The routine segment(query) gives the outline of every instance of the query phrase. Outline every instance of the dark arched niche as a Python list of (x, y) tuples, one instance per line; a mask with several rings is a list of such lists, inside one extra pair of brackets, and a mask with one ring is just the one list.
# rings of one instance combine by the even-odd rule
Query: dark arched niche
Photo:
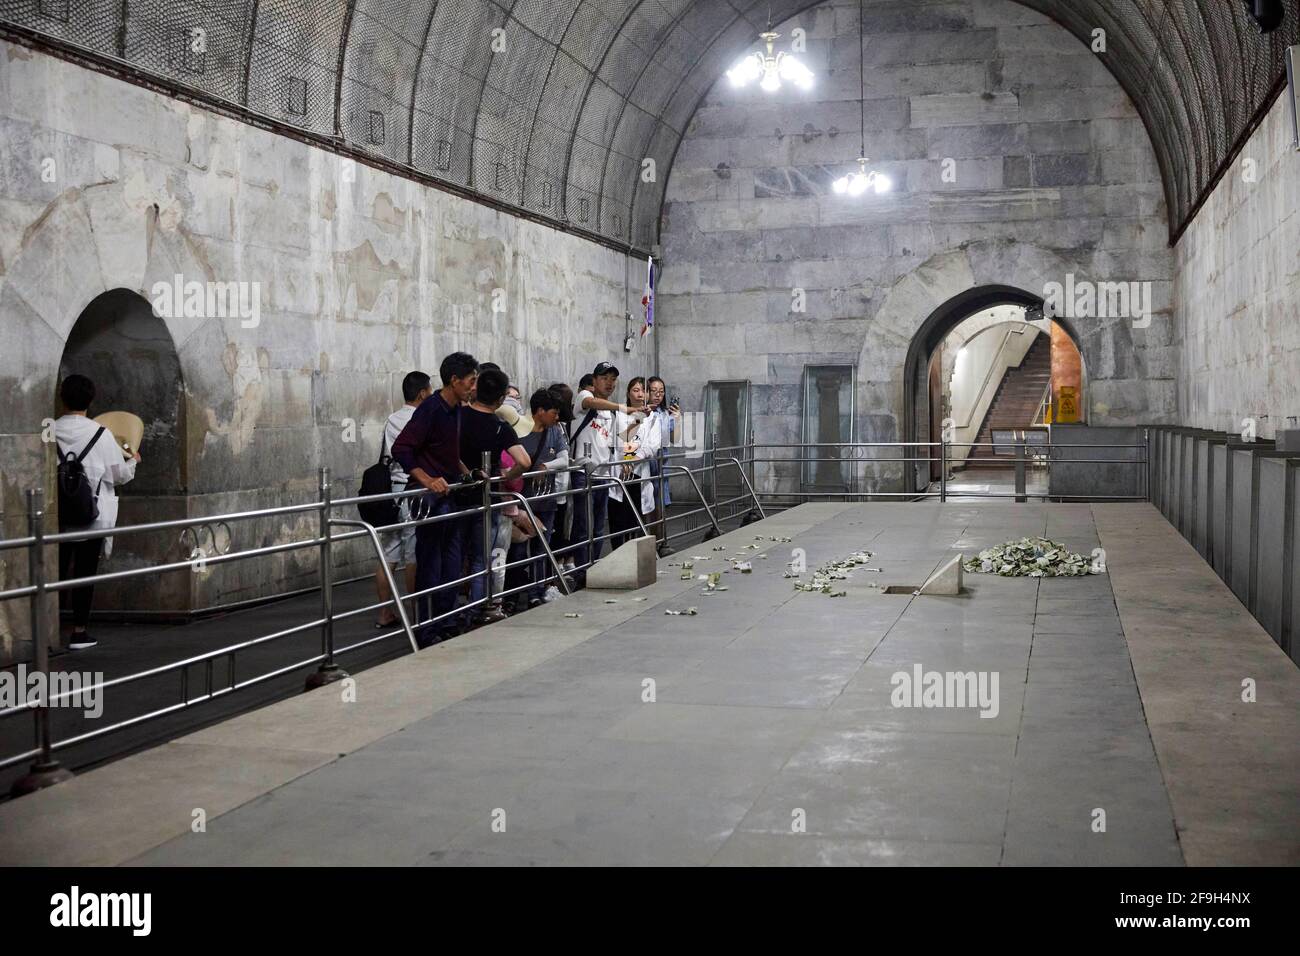
[(97, 296), (85, 308), (70, 331), (60, 365), (59, 381), (72, 372), (86, 375), (94, 382), (97, 394), (89, 415), (114, 410), (130, 411), (144, 420), (144, 437), (140, 448), (142, 461), (132, 482), (122, 488), (123, 497), (184, 495), (187, 483), (185, 475), (183, 386), (180, 363), (172, 337), (162, 319), (155, 315), (148, 301), (135, 292), (117, 288)]

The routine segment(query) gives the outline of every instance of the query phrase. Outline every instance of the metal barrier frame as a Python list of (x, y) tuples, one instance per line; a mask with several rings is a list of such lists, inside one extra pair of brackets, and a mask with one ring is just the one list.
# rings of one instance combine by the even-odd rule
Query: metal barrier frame
[[(0, 550), (27, 549), (29, 584), (0, 591), (0, 601), (28, 599), (36, 670), (49, 678), (49, 648), (46, 603), (49, 595), (83, 586), (188, 570), (306, 548), (318, 548), (321, 609), (319, 618), (214, 650), (58, 694), (47, 694), (0, 711), (0, 720), (31, 711), (34, 724), (34, 747), (0, 758), (0, 769), (31, 760), (30, 772), (13, 786), (15, 796), (52, 785), (73, 776), (53, 755), (58, 751), (317, 664), (306, 680), (307, 690), (347, 677), (336, 657), (402, 634), (417, 652), (421, 629), (464, 615), (496, 598), (556, 582), (565, 595), (573, 592), (561, 561), (565, 555), (585, 547), (587, 559), (577, 571), (591, 567), (605, 541), (628, 532), (594, 534), (592, 494), (616, 486), (632, 507), (641, 535), (663, 532), (662, 544), (699, 531), (699, 527), (670, 532), (669, 523), (707, 515), (706, 539), (722, 533), (720, 507), (750, 501), (751, 511), (728, 518), (768, 517), (762, 498), (863, 500), (867, 499), (948, 500), (947, 471), (951, 442), (851, 442), (831, 447), (852, 448), (854, 458), (758, 457), (757, 450), (828, 448), (828, 443), (753, 443), (745, 445), (707, 448), (698, 467), (672, 463), (687, 457), (659, 450), (657, 457), (525, 472), (523, 478), (582, 472), (588, 477), (584, 487), (537, 495), (493, 489), (500, 476), (458, 485), (482, 488), (481, 504), (433, 516), (412, 512), (410, 519), (378, 527), (359, 519), (334, 517), (336, 509), (387, 500), (426, 500), (430, 493), (421, 489), (335, 499), (329, 469), (319, 469), (319, 501), (212, 516), (186, 518), (101, 529), (47, 533), (43, 489), (28, 490), (28, 535), (0, 542)], [(493, 573), (538, 562), (536, 554), (498, 565), (490, 558), (492, 521), (484, 520), (484, 568), (404, 595), (384, 557), (380, 533), (484, 516), (515, 502), (539, 528), (534, 502), (545, 500), (566, 501), (575, 508), (580, 497), (588, 513), (586, 539), (556, 549), (539, 533), (551, 576), (493, 594)], [(179, 529), (192, 534), (198, 551), (199, 527), (225, 525), (229, 536), (230, 523), (276, 516), (303, 515), (317, 512), (318, 533), (304, 539), (65, 580), (48, 581), (44, 551), (51, 544)], [(846, 460), (898, 464), (940, 461), (940, 490), (914, 493), (847, 490), (841, 492), (757, 491), (746, 470), (756, 464)], [(178, 702), (58, 741), (51, 738), (49, 707), (66, 700), (170, 673), (181, 675)], [(333, 606), (333, 546), (364, 537), (374, 549), (390, 590), (390, 598), (339, 614)], [(236, 656), (242, 651), (319, 627), (322, 645), (319, 654), (242, 680), (236, 679)], [(401, 627), (340, 648), (335, 646), (334, 623), (393, 605)], [(485, 581), (484, 598), (463, 603), (444, 613), (419, 621), (419, 601), (438, 591), (460, 587), (481, 576)], [(1084, 500), (1149, 500), (1150, 477), (1143, 484), (1144, 496), (1027, 496), (1024, 492), (1024, 447), (1017, 441), (1016, 493), (962, 494), (962, 498), (1080, 498)], [(702, 507), (670, 515), (662, 505), (663, 489), (673, 474), (688, 479)], [(1150, 433), (1141, 445), (1050, 445), (1054, 448), (1126, 448), (1144, 451), (1140, 459), (1052, 459), (1060, 463), (1131, 464), (1150, 472)], [(738, 471), (745, 493), (718, 501), (717, 471), (725, 467)], [(639, 488), (648, 481), (658, 483), (659, 517), (647, 523), (641, 512)], [(878, 448), (927, 449), (930, 455), (877, 459), (856, 457), (859, 451)], [(603, 469), (655, 462), (658, 472), (630, 478), (599, 474)], [(190, 668), (204, 667), (202, 692), (190, 696)], [(214, 662), (225, 659), (226, 678), (218, 685)], [(706, 496), (699, 475), (709, 475), (712, 493)], [(417, 602), (415, 620), (407, 613), (406, 602)], [(491, 474), (485, 454), (483, 474)]]

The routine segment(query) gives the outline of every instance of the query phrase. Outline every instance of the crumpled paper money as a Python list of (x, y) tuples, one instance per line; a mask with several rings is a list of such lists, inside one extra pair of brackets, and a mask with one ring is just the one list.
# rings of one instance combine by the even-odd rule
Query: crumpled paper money
[(1026, 537), (983, 550), (963, 565), (965, 571), (973, 573), (988, 573), (1003, 576), (1051, 577), (1068, 576), (1081, 576), (1093, 573), (1101, 573), (1099, 567), (1095, 568), (1090, 556), (1069, 551), (1065, 546), (1042, 537)]

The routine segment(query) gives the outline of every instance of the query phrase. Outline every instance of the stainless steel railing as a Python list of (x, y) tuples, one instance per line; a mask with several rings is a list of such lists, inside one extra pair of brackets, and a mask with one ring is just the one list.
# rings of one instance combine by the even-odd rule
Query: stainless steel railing
[[(581, 551), (585, 559), (571, 570), (581, 572), (592, 566), (603, 544), (628, 532), (595, 533), (594, 499), (616, 487), (632, 507), (640, 534), (655, 535), (666, 549), (674, 539), (701, 532), (688, 522), (701, 514), (706, 518), (705, 538), (722, 534), (722, 521), (751, 515), (768, 516), (762, 500), (947, 500), (950, 442), (759, 443), (707, 448), (701, 456), (664, 448), (654, 458), (528, 473), (523, 478), (582, 473), (585, 481), (564, 491), (530, 495), (502, 489), (499, 476), (457, 487), (481, 489), (479, 504), (442, 514), (412, 513), (410, 519), (378, 527), (336, 512), (368, 502), (427, 499), (423, 489), (364, 496), (336, 497), (329, 469), (321, 468), (316, 501), (233, 513), (135, 524), (100, 530), (47, 533), (43, 490), (28, 490), (28, 535), (0, 541), (0, 551), (27, 551), (28, 583), (0, 591), (0, 602), (26, 600), (33, 643), (33, 665), (43, 676), (50, 674), (48, 598), (79, 587), (195, 570), (297, 550), (317, 549), (320, 613), (313, 619), (198, 654), (59, 693), (45, 693), (0, 710), (0, 720), (32, 714), (33, 745), (16, 753), (0, 754), (0, 770), (31, 760), (30, 772), (14, 785), (13, 794), (30, 792), (71, 776), (55, 756), (58, 752), (315, 666), (305, 683), (308, 690), (347, 677), (338, 658), (400, 635), (417, 651), (419, 633), (503, 597), (554, 583), (567, 595), (571, 589), (563, 561)], [(60, 543), (180, 530), (199, 540), (198, 528), (234, 525), (266, 517), (303, 516), (316, 513), (316, 533), (287, 541), (102, 573), (79, 579), (52, 580), (45, 565), (47, 548)], [(403, 595), (384, 557), (380, 533), (467, 520), (482, 518), (484, 567)], [(838, 491), (810, 491), (801, 488), (757, 490), (753, 474), (756, 465), (780, 463), (799, 467), (814, 461), (896, 466), (939, 461), (942, 474), (936, 491), (905, 492), (853, 487)], [(492, 555), (492, 523), (487, 518), (514, 503), (540, 528), (537, 505), (548, 500), (586, 509), (586, 538), (556, 548), (540, 533), (542, 553), (499, 562)], [(57, 739), (51, 731), (50, 708), (146, 680), (173, 675), (178, 681), (176, 698), (163, 706)], [(348, 541), (367, 541), (385, 577), (392, 597), (340, 613), (334, 605), (334, 548)], [(319, 632), (320, 652), (258, 673), (238, 675), (240, 655), (314, 630)], [(335, 640), (335, 624), (391, 606), (399, 619), (394, 629), (339, 647)], [(649, 521), (639, 507), (640, 487), (652, 482), (659, 503), (674, 476), (688, 484), (700, 506), (671, 513), (661, 506)], [(450, 588), (453, 592), (481, 577), (484, 596), (421, 619), (421, 601)], [(1060, 463), (1137, 465), (1147, 475), (1146, 445), (1056, 445), (1052, 448), (1122, 448), (1142, 452), (1141, 458), (1053, 459)], [(523, 566), (550, 570), (544, 578), (495, 592), (494, 575)], [(962, 494), (963, 498), (1085, 497), (1025, 494), (1022, 467), (1017, 467), (1016, 491), (1009, 493)], [(737, 494), (719, 498), (718, 472), (724, 470), (738, 475)], [(839, 448), (840, 457), (808, 457), (807, 449)], [(1145, 481), (1142, 496), (1088, 496), (1108, 500), (1145, 500)], [(867, 452), (901, 449), (898, 456), (873, 458)], [(614, 472), (627, 464), (637, 469), (626, 477)], [(198, 686), (192, 687), (194, 668), (202, 668)], [(724, 516), (723, 509), (737, 505), (745, 510)], [(1023, 441), (1017, 449), (1017, 463), (1024, 465)], [(686, 526), (671, 532), (671, 522)], [(781, 450), (801, 453), (782, 457)]]

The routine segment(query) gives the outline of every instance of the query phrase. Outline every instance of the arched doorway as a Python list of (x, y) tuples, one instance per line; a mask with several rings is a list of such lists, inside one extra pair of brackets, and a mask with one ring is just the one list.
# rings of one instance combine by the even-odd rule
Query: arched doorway
[[(144, 421), (144, 436), (140, 445), (141, 460), (134, 479), (120, 489), (119, 525), (184, 517), (188, 514), (186, 405), (181, 365), (173, 339), (164, 321), (155, 314), (148, 301), (135, 292), (120, 288), (99, 294), (83, 309), (68, 335), (60, 363), (58, 381), (73, 372), (89, 376), (97, 389), (90, 416), (113, 410), (133, 412)], [(129, 587), (107, 586), (96, 589), (94, 614), (167, 616), (188, 613), (192, 605), (192, 573), (139, 577)], [(144, 534), (115, 537), (111, 561), (120, 568), (174, 559), (178, 554), (175, 535)]]
[[(1050, 341), (1050, 373), (1054, 406), (1062, 395), (1074, 404), (1076, 420), (1084, 421), (1086, 405), (1083, 395), (1085, 373), (1077, 333), (1064, 319), (1042, 319), (1042, 298), (1011, 286), (991, 285), (967, 290), (937, 307), (924, 321), (909, 343), (904, 373), (903, 437), (906, 442), (937, 442), (945, 412), (939, 397), (947, 384), (942, 354), (945, 340), (952, 344), (954, 332), (966, 323), (982, 321), (985, 327), (1007, 320), (1024, 325), (1026, 316), (1046, 334), (1040, 346), (1044, 359)], [(905, 492), (922, 490), (937, 474), (938, 463), (919, 462), (904, 471)], [(925, 449), (918, 449), (912, 457), (926, 458)], [(1018, 362), (1028, 350), (1023, 348), (1014, 360)], [(999, 382), (991, 382), (995, 390)]]
[(141, 450), (142, 459), (133, 481), (122, 489), (124, 512), (129, 498), (182, 495), (186, 490), (183, 382), (179, 358), (173, 340), (163, 320), (155, 315), (149, 302), (137, 293), (124, 289), (115, 289), (99, 295), (84, 308), (69, 333), (60, 364), (58, 380), (73, 372), (88, 376), (95, 383), (96, 395), (91, 416), (112, 410), (130, 411), (142, 419), (145, 427)]

